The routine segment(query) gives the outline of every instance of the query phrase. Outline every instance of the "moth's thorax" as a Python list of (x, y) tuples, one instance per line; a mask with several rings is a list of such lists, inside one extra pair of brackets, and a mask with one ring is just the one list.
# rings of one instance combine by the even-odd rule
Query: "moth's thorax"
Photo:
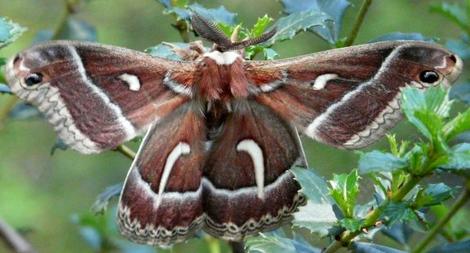
[(213, 51), (203, 55), (203, 56), (197, 65), (197, 70), (195, 73), (194, 84), (195, 94), (200, 98), (207, 101), (220, 100), (228, 101), (233, 98), (244, 97), (248, 97), (248, 88), (244, 68), (244, 61), (240, 52), (236, 51), (229, 51), (225, 52)]

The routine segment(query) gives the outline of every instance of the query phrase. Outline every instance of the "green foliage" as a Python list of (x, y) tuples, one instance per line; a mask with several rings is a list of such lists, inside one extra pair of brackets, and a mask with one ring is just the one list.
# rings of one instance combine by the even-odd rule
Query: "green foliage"
[(443, 252), (462, 253), (467, 253), (470, 248), (470, 239), (466, 239), (468, 240), (460, 241), (462, 242), (449, 243), (442, 245), (437, 246), (431, 249), (428, 253), (439, 253)]
[(91, 209), (95, 214), (102, 214), (106, 212), (108, 208), (109, 204), (109, 203), (113, 198), (117, 198), (120, 194), (123, 188), (123, 183), (119, 183), (111, 186), (109, 186), (100, 194), (99, 194), (96, 200)]
[(358, 253), (405, 253), (405, 251), (398, 250), (393, 248), (380, 245), (372, 243), (358, 242), (354, 242), (351, 247), (353, 251), (353, 252)]
[(354, 209), (359, 191), (359, 176), (357, 170), (353, 170), (348, 174), (342, 174), (338, 175), (334, 174), (333, 179), (329, 181), (330, 187), (330, 193), (333, 198), (336, 202), (342, 211), (345, 217), (350, 218), (354, 216)]
[(274, 25), (277, 30), (276, 34), (269, 40), (264, 44), (268, 45), (272, 45), (278, 42), (291, 39), (298, 33), (316, 27), (323, 27), (327, 26), (327, 22), (331, 22), (330, 17), (324, 13), (314, 10), (303, 11), (294, 13), (288, 16), (282, 17), (276, 21)]
[(459, 144), (452, 148), (452, 151), (447, 162), (441, 165), (440, 168), (448, 170), (452, 170), (456, 171), (463, 170), (470, 170), (470, 144), (468, 143), (461, 143), (463, 144)]
[(4, 47), (9, 44), (16, 40), (22, 33), (26, 31), (26, 29), (15, 23), (5, 18), (0, 16), (0, 48)]
[[(441, 204), (454, 196), (456, 190), (442, 183), (419, 186), (418, 181), (424, 176), (431, 174), (437, 169), (445, 169), (451, 171), (470, 168), (470, 145), (463, 143), (450, 148), (448, 141), (457, 135), (468, 130), (467, 117), (467, 112), (458, 115), (452, 119), (447, 119), (453, 102), (449, 100), (446, 91), (439, 87), (426, 90), (419, 90), (415, 88), (406, 88), (403, 92), (401, 107), (410, 123), (425, 137), (425, 141), (417, 142), (410, 149), (407, 141), (399, 144), (394, 135), (388, 136), (390, 147), (390, 152), (386, 152), (375, 150), (361, 154), (359, 162), (359, 170), (353, 170), (348, 174), (334, 175), (330, 182), (330, 194), (339, 208), (344, 216), (329, 227), (322, 226), (322, 231), (334, 235), (337, 225), (352, 233), (360, 233), (365, 229), (374, 228), (376, 222), (381, 221), (389, 227), (393, 227), (403, 223), (420, 224), (427, 224), (426, 216), (421, 209)], [(358, 171), (367, 175), (375, 184), (374, 200), (363, 206), (357, 205), (356, 200), (359, 193), (359, 178)], [(315, 189), (308, 180), (303, 179), (304, 175), (295, 175), (304, 189)], [(308, 211), (316, 214), (322, 213), (321, 208), (315, 206)], [(312, 220), (323, 225), (319, 219), (321, 216), (310, 214)], [(373, 253), (372, 246), (364, 245)], [(400, 232), (395, 234), (405, 234), (403, 227)], [(296, 214), (294, 224), (298, 223)], [(304, 215), (302, 222), (306, 220)]]
[(228, 25), (234, 25), (236, 22), (236, 14), (229, 11), (223, 6), (219, 6), (218, 8), (206, 8), (199, 4), (195, 3), (190, 4), (188, 0), (158, 0), (164, 7), (164, 13), (172, 15), (178, 20), (184, 20), (189, 21), (192, 11), (197, 13), (202, 16), (217, 23), (222, 23)]
[(115, 221), (116, 210), (114, 209), (107, 212), (106, 215), (97, 215), (89, 213), (79, 214), (72, 215), (72, 222), (77, 225), (80, 234), (84, 240), (89, 246), (92, 249), (96, 252), (112, 252), (133, 253), (137, 252), (142, 253), (153, 253), (157, 252), (153, 247), (142, 245), (138, 245), (130, 242), (122, 238), (118, 233)]
[(322, 251), (320, 249), (313, 247), (300, 236), (294, 234), (294, 239), (287, 238), (283, 232), (280, 230), (270, 233), (262, 233), (256, 237), (251, 237), (246, 240), (245, 248), (247, 253), (319, 253)]
[(448, 99), (446, 91), (440, 87), (430, 87), (428, 92), (423, 92), (418, 89), (406, 89), (403, 93), (402, 97), (403, 103), (403, 110), (409, 122), (413, 124), (421, 133), (431, 141), (438, 139), (443, 127), (443, 119), (448, 116), (451, 103)]
[(313, 11), (326, 14), (328, 17), (325, 21), (324, 26), (314, 26), (307, 29), (312, 32), (318, 35), (332, 45), (337, 44), (340, 31), (341, 31), (342, 22), (344, 14), (347, 9), (351, 4), (346, 0), (282, 0), (281, 3), (283, 4), (285, 12), (291, 15), (297, 13), (307, 11)]
[(419, 208), (423, 207), (427, 207), (435, 205), (438, 205), (452, 197), (456, 191), (443, 183), (439, 183), (437, 184), (430, 184), (426, 186), (426, 188), (420, 190), (417, 194), (415, 200), (415, 206)]
[(322, 236), (329, 234), (334, 227), (338, 220), (337, 215), (333, 209), (336, 204), (329, 194), (329, 190), (325, 181), (311, 170), (300, 168), (295, 168), (292, 170), (295, 175), (295, 177), (302, 187), (301, 191), (307, 198), (307, 204), (299, 208), (299, 211), (294, 214), (294, 218), (293, 225), (309, 229), (311, 232), (320, 234)]
[(459, 26), (464, 30), (470, 32), (470, 3), (468, 0), (465, 8), (464, 6), (463, 6), (457, 3), (452, 3), (444, 2), (436, 5), (432, 5), (431, 8), (432, 11), (439, 13), (447, 18)]
[(398, 157), (390, 153), (386, 153), (376, 150), (362, 154), (359, 161), (359, 170), (361, 174), (384, 171), (382, 172), (391, 172), (403, 169), (408, 166), (406, 159)]
[(413, 221), (416, 221), (418, 218), (415, 213), (411, 205), (411, 203), (405, 202), (391, 202), (386, 204), (386, 205), (382, 207), (382, 214), (380, 218), (382, 220), (386, 222), (389, 226), (393, 225), (397, 223)]
[(360, 220), (352, 218), (344, 218), (339, 221), (339, 224), (345, 229), (354, 232), (358, 231), (362, 228), (363, 224), (364, 223)]

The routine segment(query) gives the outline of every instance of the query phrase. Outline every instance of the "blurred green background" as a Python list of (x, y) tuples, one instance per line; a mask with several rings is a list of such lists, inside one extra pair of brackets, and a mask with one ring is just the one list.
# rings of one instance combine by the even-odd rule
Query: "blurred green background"
[[(111, 151), (98, 155), (85, 156), (70, 150), (57, 152), (53, 157), (49, 155), (56, 138), (52, 128), (42, 119), (33, 120), (8, 120), (0, 127), (0, 217), (16, 228), (19, 228), (40, 252), (94, 252), (80, 234), (79, 227), (73, 224), (73, 215), (90, 213), (90, 207), (98, 194), (108, 186), (121, 182), (124, 178), (131, 161), (116, 152)], [(90, 0), (81, 6), (78, 17), (96, 26), (99, 42), (141, 50), (157, 44), (162, 41), (180, 41), (180, 35), (169, 25), (174, 21), (172, 17), (162, 14), (163, 7), (155, 0)], [(443, 44), (447, 38), (457, 38), (460, 31), (441, 16), (429, 12), (429, 5), (439, 1), (413, 0), (380, 0), (373, 3), (355, 44), (364, 43), (388, 32), (420, 32), (426, 36), (440, 38)], [(39, 30), (56, 28), (64, 9), (63, 0), (0, 0), (0, 16), (5, 16), (29, 29), (18, 41), (0, 51), (0, 56), (7, 57), (29, 46), (35, 35)], [(348, 171), (356, 166), (357, 154), (353, 152), (338, 150), (305, 139), (305, 147), (311, 167), (315, 168), (320, 175), (330, 179), (332, 174)], [(266, 0), (222, 0), (220, 1), (197, 1), (207, 7), (216, 7), (223, 4), (228, 10), (239, 13), (238, 20), (247, 25), (253, 24), (257, 18), (267, 13), (274, 18), (281, 16), (281, 5), (278, 1)], [(310, 33), (299, 34), (294, 40), (281, 43), (274, 46), (282, 58), (329, 49), (329, 45)], [(172, 252), (207, 252), (207, 244), (199, 239), (194, 239), (188, 244), (178, 245)], [(346, 13), (342, 36), (348, 33), (361, 1), (352, 0), (353, 6)], [(414, 139), (419, 138), (416, 132), (404, 123), (394, 129), (400, 138)], [(8, 98), (8, 95), (0, 95), (0, 111)], [(384, 140), (370, 148), (385, 146)], [(0, 252), (8, 252), (4, 245), (0, 243)], [(133, 141), (130, 145), (136, 148), (137, 144)]]

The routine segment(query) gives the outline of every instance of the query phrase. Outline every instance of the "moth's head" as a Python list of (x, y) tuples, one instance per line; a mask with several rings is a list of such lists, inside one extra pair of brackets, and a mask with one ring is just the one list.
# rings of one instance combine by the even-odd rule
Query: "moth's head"
[(220, 30), (216, 24), (210, 21), (198, 14), (199, 13), (194, 12), (191, 16), (191, 24), (195, 32), (205, 39), (214, 43), (214, 48), (216, 51), (223, 52), (238, 50), (240, 50), (250, 46), (262, 43), (268, 40), (276, 34), (276, 29), (274, 28), (265, 33), (258, 37), (254, 38), (249, 38), (238, 42), (238, 31), (236, 28), (230, 39), (222, 30)]
[(429, 43), (417, 42), (409, 42), (411, 43), (406, 43), (399, 47), (394, 51), (398, 54), (395, 61), (390, 63), (393, 68), (398, 72), (397, 74), (411, 77), (414, 82), (413, 84), (421, 88), (433, 86), (440, 84), (447, 86), (450, 86), (459, 76), (463, 67), (463, 62), (458, 56), (438, 45)]

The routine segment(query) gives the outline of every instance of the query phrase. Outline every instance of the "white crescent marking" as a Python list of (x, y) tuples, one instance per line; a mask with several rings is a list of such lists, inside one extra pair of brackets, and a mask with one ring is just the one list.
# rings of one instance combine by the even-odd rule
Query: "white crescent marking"
[(236, 150), (241, 151), (247, 152), (250, 156), (252, 160), (255, 172), (255, 177), (257, 188), (257, 192), (258, 198), (263, 199), (264, 197), (264, 159), (262, 150), (258, 144), (253, 140), (247, 139), (238, 143)]
[(190, 152), (190, 147), (187, 143), (181, 142), (176, 145), (176, 146), (170, 153), (167, 158), (166, 161), (160, 181), (157, 200), (155, 204), (155, 208), (157, 209), (161, 202), (162, 196), (167, 183), (171, 172), (174, 165), (180, 156), (189, 154)]
[(141, 84), (137, 76), (125, 73), (117, 77), (128, 84), (130, 90), (133, 91), (139, 91), (141, 86)]
[(326, 85), (328, 81), (338, 78), (338, 76), (337, 74), (333, 74), (329, 73), (331, 74), (325, 74), (317, 76), (317, 77), (314, 82), (313, 87), (314, 90), (319, 90), (323, 89)]

